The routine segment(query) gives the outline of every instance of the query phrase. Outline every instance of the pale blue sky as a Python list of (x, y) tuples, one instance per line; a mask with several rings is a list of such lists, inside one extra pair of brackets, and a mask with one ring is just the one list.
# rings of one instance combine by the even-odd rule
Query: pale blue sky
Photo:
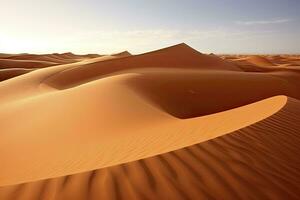
[(61, 52), (71, 51), (77, 53), (108, 53), (121, 51), (126, 49), (134, 53), (139, 53), (160, 48), (178, 43), (185, 42), (200, 51), (207, 53), (211, 52), (216, 53), (300, 53), (300, 0), (294, 0), (173, 0), (125, 0), (121, 1), (113, 0), (106, 1), (94, 0), (0, 0), (0, 17), (1, 21), (0, 38), (0, 52), (19, 53), (23, 52), (38, 53)]

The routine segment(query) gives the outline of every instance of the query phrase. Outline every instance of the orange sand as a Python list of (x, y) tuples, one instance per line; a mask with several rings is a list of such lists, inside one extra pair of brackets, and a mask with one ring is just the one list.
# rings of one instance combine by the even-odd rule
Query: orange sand
[(201, 54), (184, 43), (170, 47), (139, 55), (132, 55), (127, 51), (107, 56), (90, 54), (86, 55), (76, 55), (71, 53), (42, 55), (24, 54), (17, 55), (1, 54), (0, 87), (0, 158), (2, 163), (0, 173), (0, 199), (200, 199), (217, 199), (221, 197), (225, 199), (295, 199), (299, 196), (300, 164), (297, 158), (300, 140), (298, 134), (300, 121), (300, 80), (296, 56), (275, 57), (265, 56), (222, 56)]

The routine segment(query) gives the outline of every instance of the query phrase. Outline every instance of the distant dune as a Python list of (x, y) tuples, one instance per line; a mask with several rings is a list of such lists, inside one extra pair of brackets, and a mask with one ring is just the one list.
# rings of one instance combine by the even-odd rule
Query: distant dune
[(0, 54), (0, 157), (1, 161), (0, 180), (0, 199), (45, 199), (50, 200), (83, 199), (297, 199), (300, 195), (300, 163), (298, 157), (300, 149), (300, 90), (299, 57), (292, 55), (283, 55), (279, 57), (264, 55), (227, 55), (203, 54), (183, 43), (162, 49), (134, 56), (127, 51), (109, 55), (100, 55), (96, 54), (76, 55), (72, 53), (36, 55), (32, 54)]
[[(32, 54), (5, 54), (1, 53), (0, 56), (0, 69), (6, 69), (1, 71), (0, 72), (0, 81), (6, 80), (26, 73), (34, 70), (51, 66), (65, 64), (78, 62), (83, 61), (89, 59), (102, 57), (100, 55), (96, 54), (76, 55), (72, 53), (68, 53), (58, 54), (59, 53), (49, 54), (38, 55)], [(7, 69), (11, 69), (8, 72)]]
[(0, 69), (0, 81), (3, 81), (8, 79), (13, 78), (20, 75), (33, 71), (34, 69), (18, 68), (8, 68), (4, 69)]
[(106, 76), (113, 73), (118, 73), (119, 71), (132, 69), (143, 68), (182, 68), (187, 69), (210, 70), (220, 70), (241, 71), (238, 67), (221, 59), (211, 56), (200, 53), (185, 44), (181, 44), (159, 50), (147, 53), (134, 56), (124, 57), (117, 59), (111, 60), (107, 60), (104, 62), (98, 62), (90, 63), (86, 65), (82, 66), (78, 66), (67, 70), (53, 76), (46, 80), (47, 84), (49, 84), (53, 87), (58, 88), (65, 88), (80, 84), (86, 81), (90, 81), (94, 79), (98, 79), (100, 75), (101, 76)]
[(121, 57), (125, 57), (133, 55), (127, 51), (122, 51), (124, 52), (117, 53), (112, 55), (114, 56)]
[(0, 67), (1, 69), (16, 68), (42, 68), (50, 66), (57, 65), (57, 63), (44, 61), (30, 60), (23, 60), (5, 59), (0, 59)]
[(241, 60), (243, 60), (250, 63), (255, 65), (258, 66), (262, 67), (269, 66), (274, 66), (274, 63), (273, 63), (268, 59), (262, 56), (250, 56), (244, 59)]
[(228, 55), (222, 56), (224, 59), (234, 63), (240, 67), (243, 71), (254, 72), (262, 72), (283, 71), (294, 71), (298, 72), (300, 68), (300, 61), (299, 57), (292, 55), (283, 55), (285, 56), (279, 55), (264, 55), (266, 56), (260, 55), (238, 55), (234, 56)]

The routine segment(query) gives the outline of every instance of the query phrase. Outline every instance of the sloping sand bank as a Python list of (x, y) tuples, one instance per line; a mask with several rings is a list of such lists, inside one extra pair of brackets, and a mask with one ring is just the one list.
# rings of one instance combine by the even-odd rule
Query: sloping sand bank
[[(298, 100), (289, 99), (284, 107), (277, 113), (255, 124), (221, 137), (157, 156), (98, 170), (46, 180), (4, 187), (0, 188), (0, 199), (137, 199), (217, 199), (221, 197), (225, 199), (297, 199), (300, 195), (299, 191), (300, 167), (298, 156), (300, 150), (298, 132), (300, 125), (300, 104)], [(271, 103), (271, 101), (282, 101), (285, 97), (277, 97), (255, 104), (255, 106)], [(187, 132), (182, 132), (182, 137), (186, 136)]]
[[(279, 64), (267, 56), (247, 58), (258, 62), (242, 64), (234, 60), (240, 60), (245, 58), (237, 55), (226, 61), (215, 55), (208, 55), (198, 52), (185, 44), (179, 44), (174, 46), (136, 56), (126, 52), (105, 56), (99, 56), (91, 54), (79, 56), (71, 53), (42, 55), (11, 55), (14, 63), (23, 63), (17, 59), (44, 59), (36, 62), (50, 62), (45, 60), (49, 58), (63, 61), (57, 65), (40, 69), (0, 82), (0, 199), (170, 199), (218, 199), (222, 197), (226, 199), (296, 199), (299, 195), (299, 139), (300, 87), (299, 69), (287, 63)], [(16, 68), (4, 68), (5, 73), (9, 76), (19, 73)], [(280, 62), (288, 62), (289, 58), (293, 61), (297, 58), (281, 57)], [(268, 66), (269, 59), (277, 66)], [(2, 54), (3, 59), (8, 59), (6, 54)]]

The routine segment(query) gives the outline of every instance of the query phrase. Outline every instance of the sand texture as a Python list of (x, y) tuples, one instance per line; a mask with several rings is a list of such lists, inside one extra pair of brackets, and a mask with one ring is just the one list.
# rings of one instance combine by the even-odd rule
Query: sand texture
[(19, 200), (43, 199), (47, 200), (84, 199), (270, 199), (298, 199), (300, 195), (300, 162), (299, 158), (300, 146), (300, 57), (295, 55), (225, 55), (203, 54), (183, 43), (177, 45), (138, 55), (133, 55), (127, 51), (108, 55), (89, 54), (85, 55), (76, 55), (72, 53), (36, 55), (32, 54), (0, 54), (0, 200)]

